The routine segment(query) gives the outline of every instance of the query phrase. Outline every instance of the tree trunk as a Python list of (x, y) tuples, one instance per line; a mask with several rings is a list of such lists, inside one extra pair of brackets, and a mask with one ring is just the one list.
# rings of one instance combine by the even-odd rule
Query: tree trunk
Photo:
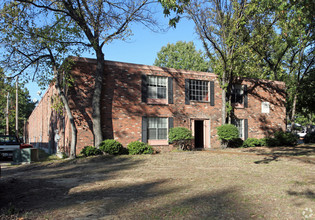
[(101, 110), (100, 112), (101, 106), (100, 107), (101, 100), (102, 84), (105, 72), (104, 55), (100, 47), (96, 52), (97, 56), (97, 64), (95, 76), (95, 87), (92, 102), (92, 106), (93, 112), (92, 116), (93, 128), (94, 142), (94, 146), (98, 147), (101, 142), (103, 141), (101, 123)]
[[(226, 123), (231, 124), (232, 124), (232, 117), (234, 114), (234, 108), (232, 108), (232, 110), (231, 108), (227, 114), (227, 120), (228, 122)], [(225, 99), (229, 100), (227, 102), (229, 106), (232, 106), (231, 100), (231, 96), (230, 95)]]
[(9, 135), (9, 94), (10, 94), (8, 91), (7, 95), (6, 99), (7, 97), (6, 112), (6, 135)]
[(55, 88), (57, 89), (58, 94), (62, 101), (64, 105), (66, 112), (67, 115), (69, 119), (71, 127), (71, 141), (70, 152), (70, 156), (69, 154), (70, 159), (74, 159), (76, 156), (76, 151), (77, 135), (77, 131), (73, 116), (71, 112), (67, 98), (64, 93), (61, 89), (60, 84), (60, 73), (54, 67), (54, 70), (56, 78)]
[(224, 70), (222, 78), (222, 108), (221, 112), (222, 122), (221, 124), (223, 125), (226, 124), (226, 95), (227, 97), (226, 84), (225, 86), (226, 82), (225, 77), (226, 77), (226, 73)]
[[(227, 93), (225, 85), (226, 81), (225, 80), (225, 71), (222, 78), (222, 86), (223, 84), (222, 93), (222, 116), (221, 114), (222, 118), (222, 123), (221, 123), (222, 125), (226, 124), (226, 97)], [(222, 141), (221, 142), (221, 148), (224, 149), (227, 147), (227, 144)]]
[(291, 122), (291, 132), (292, 134), (294, 130), (295, 120), (296, 105), (297, 99), (297, 91), (294, 95), (294, 97), (292, 107)]
[(226, 124), (226, 91), (224, 88), (222, 91), (222, 125)]

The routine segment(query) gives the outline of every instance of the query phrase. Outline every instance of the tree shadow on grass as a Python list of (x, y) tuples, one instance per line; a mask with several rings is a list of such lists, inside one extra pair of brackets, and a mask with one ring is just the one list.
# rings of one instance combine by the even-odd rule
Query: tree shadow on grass
[(98, 156), (100, 157), (78, 159), (59, 162), (42, 164), (40, 163), (16, 167), (12, 167), (2, 170), (2, 175), (0, 183), (0, 209), (6, 209), (13, 204), (18, 210), (29, 210), (36, 209), (39, 207), (45, 207), (44, 209), (50, 210), (54, 202), (60, 207), (65, 195), (67, 195), (72, 188), (87, 184), (91, 184), (97, 181), (104, 181), (114, 179), (118, 171), (131, 169), (141, 163), (141, 160), (133, 159), (129, 157)]
[(264, 155), (266, 156), (263, 160), (255, 161), (256, 164), (264, 164), (269, 163), (274, 161), (278, 161), (280, 157), (282, 157), (290, 159), (298, 160), (302, 162), (311, 164), (315, 164), (315, 146), (302, 145), (300, 146), (293, 146), (271, 147), (264, 147), (262, 148), (258, 147), (252, 148), (245, 150), (245, 152), (256, 153), (254, 154), (260, 155)]
[(264, 158), (264, 159), (253, 162), (256, 164), (267, 164), (274, 161), (278, 161), (279, 156), (271, 156), (267, 157)]
[[(7, 215), (12, 206), (16, 212), (16, 216), (23, 216), (29, 212), (29, 219), (47, 217), (54, 219), (71, 219), (75, 218), (90, 219), (118, 217), (130, 219), (148, 219), (152, 218), (187, 219), (197, 218), (210, 219), (250, 219), (252, 211), (250, 205), (246, 203), (235, 187), (217, 190), (211, 189), (200, 194), (186, 193), (191, 187), (182, 187), (172, 184), (172, 180), (166, 179), (153, 179), (138, 178), (128, 175), (128, 170), (141, 166), (142, 160), (132, 157), (96, 157), (89, 160), (77, 160), (76, 166), (69, 162), (46, 165), (46, 167), (36, 167), (32, 169), (18, 168), (4, 172), (4, 177), (0, 182), (0, 218)], [(19, 174), (12, 177), (7, 177), (8, 173), (12, 174), (19, 169)], [(123, 171), (124, 173), (117, 173)]]
[(248, 202), (244, 204), (244, 200), (237, 189), (232, 187), (218, 190), (212, 190), (207, 193), (203, 193), (195, 196), (181, 199), (175, 199), (167, 204), (159, 207), (151, 209), (147, 211), (143, 210), (142, 214), (135, 215), (139, 219), (207, 219), (250, 219), (254, 217), (254, 213), (253, 208)]
[[(169, 180), (156, 180), (156, 181), (140, 183), (122, 187), (117, 187), (101, 190), (96, 190), (88, 192), (81, 192), (70, 195), (66, 198), (68, 205), (75, 209), (71, 210), (64, 207), (68, 212), (68, 217), (74, 217), (80, 219), (118, 218), (119, 219), (249, 219), (254, 218), (256, 214), (250, 204), (244, 203), (236, 188), (209, 191), (208, 193), (191, 197), (186, 197), (182, 198), (182, 193), (185, 189), (167, 186)], [(75, 206), (75, 204), (85, 204), (80, 211)], [(51, 209), (60, 208), (59, 206), (55, 207), (56, 203), (53, 203)], [(63, 214), (57, 215), (54, 218), (63, 218)]]
[(291, 190), (287, 191), (288, 195), (296, 197), (307, 198), (313, 201), (315, 201), (315, 192), (309, 189), (305, 190), (301, 192)]
[(78, 169), (89, 170), (89, 169), (93, 170), (93, 166), (102, 164), (111, 165), (120, 164), (121, 166), (129, 164), (127, 162), (131, 163), (130, 165), (135, 164), (142, 161), (136, 160), (131, 160), (127, 157), (117, 157), (110, 155), (103, 155), (101, 156), (96, 156), (92, 157), (71, 159), (46, 161), (46, 162), (33, 163), (20, 166), (12, 166), (7, 168), (4, 172), (4, 176), (10, 176), (22, 172), (35, 172), (37, 173), (43, 171), (47, 174), (54, 174), (67, 173), (71, 174)]
[[(42, 216), (42, 215), (56, 219), (73, 218), (95, 219), (101, 216), (115, 215), (121, 211), (123, 212), (126, 207), (144, 200), (153, 200), (157, 196), (164, 196), (167, 194), (176, 192), (176, 189), (172, 188), (157, 190), (154, 188), (160, 188), (159, 185), (164, 184), (167, 180), (161, 180), (148, 182), (132, 183), (123, 186), (113, 185), (110, 186), (104, 185), (104, 189), (95, 182), (92, 184), (91, 189), (86, 189), (82, 188), (77, 191), (75, 189), (70, 191), (68, 187), (57, 186), (49, 181), (41, 181), (37, 179), (28, 182), (18, 179), (13, 179), (8, 183), (12, 185), (4, 188), (9, 193), (5, 196), (1, 193), (2, 203), (6, 202), (8, 206), (0, 211), (5, 215), (13, 204), (14, 209), (18, 211), (17, 215), (22, 216), (26, 213), (33, 213), (34, 216)], [(17, 184), (26, 185), (24, 191), (17, 191), (12, 184)], [(55, 213), (54, 210), (60, 210)], [(32, 187), (28, 186), (32, 183)], [(0, 219), (2, 217), (0, 212)]]

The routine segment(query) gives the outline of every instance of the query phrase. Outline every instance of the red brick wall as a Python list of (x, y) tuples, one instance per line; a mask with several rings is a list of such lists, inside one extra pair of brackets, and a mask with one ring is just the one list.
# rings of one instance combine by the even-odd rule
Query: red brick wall
[[(174, 127), (181, 126), (191, 129), (191, 120), (196, 119), (210, 119), (211, 148), (218, 148), (220, 145), (217, 135), (216, 127), (221, 125), (221, 91), (216, 75), (211, 73), (187, 71), (141, 65), (107, 61), (106, 64), (106, 79), (103, 86), (101, 112), (102, 110), (102, 127), (104, 139), (115, 139), (122, 143), (125, 147), (132, 141), (141, 140), (141, 125), (143, 116), (152, 117), (156, 116), (161, 117), (173, 117), (174, 121)], [(248, 119), (248, 131), (249, 137), (255, 137), (259, 138), (270, 135), (276, 130), (281, 128), (285, 129), (285, 95), (283, 92), (284, 84), (279, 82), (264, 81), (249, 79), (245, 79), (240, 83), (248, 85), (248, 108), (236, 109), (234, 114), (241, 119)], [(95, 71), (95, 65), (96, 61), (91, 59), (77, 58), (77, 62), (72, 71), (72, 75), (74, 78), (74, 85), (68, 89), (68, 93), (69, 101), (78, 131), (77, 154), (85, 145), (93, 145), (93, 138), (91, 117), (92, 115), (93, 78), (92, 76)], [(150, 104), (141, 102), (141, 74), (173, 77), (173, 90), (174, 104)], [(185, 78), (201, 80), (214, 81), (215, 99), (215, 106), (212, 106), (208, 103), (203, 103), (190, 101), (189, 105), (185, 104)], [(270, 102), (270, 114), (261, 114), (261, 101), (266, 101)], [(65, 149), (68, 151), (69, 142), (71, 139), (69, 132), (69, 124), (66, 119)], [(36, 108), (30, 118), (35, 121), (40, 120), (40, 111)], [(155, 146), (160, 150), (169, 150), (170, 146)], [(34, 133), (39, 132), (34, 129), (30, 134)], [(42, 102), (47, 102), (47, 100), (42, 100)], [(35, 115), (38, 120), (34, 119)]]
[(92, 73), (95, 71), (95, 66), (88, 63), (78, 63), (74, 68), (71, 74), (74, 79), (74, 84), (68, 88), (68, 92), (69, 102), (70, 108), (74, 117), (78, 133), (77, 134), (77, 153), (80, 152), (83, 147), (88, 145), (93, 146), (94, 140), (93, 142), (92, 111), (92, 102), (94, 82)]
[[(28, 120), (27, 127), (27, 135), (28, 139), (25, 141), (32, 144), (36, 147), (44, 150), (49, 153), (56, 153), (57, 151), (56, 145), (58, 144), (60, 151), (64, 151), (68, 152), (71, 140), (69, 130), (70, 127), (68, 117), (64, 114), (56, 112), (53, 107), (53, 100), (56, 98), (57, 92), (54, 86), (55, 85), (51, 85), (45, 93), (40, 101), (30, 116)], [(55, 132), (58, 128), (58, 134), (60, 138), (58, 142), (59, 143), (55, 142)]]
[[(286, 119), (285, 96), (286, 98), (285, 89), (285, 84), (281, 82), (273, 81), (262, 80), (252, 79), (245, 79), (240, 83), (247, 85), (248, 95), (248, 108), (239, 109), (235, 109), (235, 115), (240, 119), (248, 119), (248, 138), (260, 138), (272, 136), (276, 131), (281, 130), (286, 131)], [(262, 102), (270, 102), (270, 113), (262, 113), (261, 110), (262, 106)]]
[[(166, 117), (174, 117), (174, 126), (182, 126), (191, 129), (191, 119), (210, 119), (211, 123), (211, 148), (218, 148), (220, 145), (217, 135), (216, 127), (221, 125), (221, 91), (216, 74), (162, 68), (150, 66), (107, 61), (106, 64), (106, 80), (103, 87), (102, 110), (102, 119), (104, 139), (113, 138), (119, 141), (125, 146), (132, 141), (138, 140), (141, 141), (141, 124), (142, 116), (155, 117), (153, 116)], [(249, 137), (255, 137), (259, 138), (271, 135), (276, 130), (281, 129), (285, 129), (285, 104), (284, 84), (279, 82), (265, 81), (249, 79), (245, 79), (240, 83), (248, 85), (248, 108), (236, 109), (234, 114), (241, 119), (248, 119), (249, 128), (248, 131)], [(174, 104), (163, 105), (155, 104), (149, 104), (141, 102), (141, 74), (173, 77)], [(215, 106), (210, 106), (209, 103), (190, 102), (190, 106), (185, 104), (185, 78), (211, 81), (215, 81)], [(78, 64), (74, 72), (78, 77), (78, 82), (83, 73), (83, 77), (88, 83), (76, 83), (80, 87), (76, 89), (76, 102), (81, 102), (86, 104), (80, 106), (81, 109), (85, 108), (85, 114), (90, 117), (79, 116), (90, 120), (92, 109), (86, 107), (91, 105), (92, 90), (89, 89), (93, 81), (89, 73), (95, 71), (95, 61), (87, 59)], [(270, 114), (265, 114), (261, 113), (261, 101), (270, 101)], [(85, 141), (90, 141), (92, 138), (92, 132), (88, 135), (82, 135)], [(170, 149), (166, 146), (160, 146), (159, 149)], [(80, 101), (77, 100), (80, 97), (85, 97)]]
[[(206, 119), (210, 119), (214, 125), (220, 123), (221, 99), (221, 95), (218, 82), (215, 81), (215, 97), (216, 105), (211, 107), (209, 103), (203, 103), (193, 102), (189, 105), (185, 105), (185, 78), (213, 81), (216, 80), (216, 75), (209, 73), (197, 73), (186, 71), (180, 71), (172, 69), (162, 69), (157, 67), (126, 64), (119, 66), (112, 63), (107, 63), (112, 65), (109, 69), (110, 74), (106, 82), (104, 90), (105, 94), (103, 100), (105, 112), (111, 112), (112, 120), (113, 134), (109, 133), (111, 120), (110, 114), (103, 114), (103, 119), (107, 125), (104, 129), (105, 137), (113, 137), (126, 146), (130, 141), (141, 140), (141, 122), (142, 116), (152, 117), (156, 116), (161, 117), (174, 117), (174, 126), (182, 126), (190, 129), (190, 120), (193, 118)], [(173, 77), (174, 104), (163, 105), (149, 104), (141, 102), (141, 74)], [(217, 145), (216, 131), (213, 126), (211, 133), (214, 137), (213, 144)]]

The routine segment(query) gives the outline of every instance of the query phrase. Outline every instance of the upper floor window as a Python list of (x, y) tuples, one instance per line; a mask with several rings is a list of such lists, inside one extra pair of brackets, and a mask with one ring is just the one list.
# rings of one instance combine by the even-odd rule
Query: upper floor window
[(157, 99), (166, 99), (167, 97), (167, 77), (152, 76), (148, 76), (148, 98)]
[(189, 96), (190, 100), (197, 101), (203, 101), (208, 102), (209, 100), (209, 83), (208, 81), (194, 80), (190, 80), (189, 89)]
[(232, 86), (231, 97), (231, 103), (236, 107), (240, 107), (242, 108), (247, 107), (247, 86), (245, 85), (234, 85)]
[(141, 101), (149, 104), (173, 104), (173, 78), (169, 77), (158, 76), (146, 75), (141, 75), (142, 82), (141, 83)]
[(231, 102), (234, 103), (238, 103), (243, 104), (243, 98), (244, 90), (242, 86), (243, 85), (233, 85), (232, 88)]
[(206, 102), (210, 102), (210, 106), (214, 106), (214, 82), (212, 81), (199, 80), (189, 79), (185, 79), (185, 104), (190, 104), (190, 101)]

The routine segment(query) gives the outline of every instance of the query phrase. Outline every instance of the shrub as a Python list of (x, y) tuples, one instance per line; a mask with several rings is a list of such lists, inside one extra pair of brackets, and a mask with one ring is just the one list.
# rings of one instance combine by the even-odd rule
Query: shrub
[(268, 146), (267, 143), (267, 139), (269, 138), (262, 138), (258, 141), (260, 141), (260, 146)]
[(279, 146), (280, 144), (279, 140), (275, 138), (269, 137), (267, 138), (263, 138), (259, 140), (260, 142), (260, 146), (265, 146), (270, 147)]
[(242, 147), (243, 143), (243, 140), (241, 138), (238, 138), (231, 140), (229, 143), (228, 147), (235, 148), (237, 148)]
[(315, 143), (315, 132), (311, 132), (313, 133), (307, 133), (304, 138), (304, 143)]
[(298, 138), (293, 134), (288, 132), (278, 131), (277, 131), (274, 136), (278, 141), (279, 143), (279, 145), (284, 146), (292, 146), (297, 144)]
[(282, 145), (280, 144), (282, 143), (278, 140), (280, 139), (275, 138), (268, 138), (267, 141), (267, 146), (273, 147), (278, 146)]
[(242, 146), (246, 148), (248, 147), (252, 147), (261, 146), (261, 141), (259, 139), (253, 138), (249, 138), (245, 140)]
[(170, 143), (174, 143), (174, 145), (183, 150), (187, 150), (192, 148), (191, 141), (193, 138), (192, 133), (189, 129), (182, 127), (174, 127), (176, 128), (171, 128), (169, 134), (169, 141)]
[(137, 141), (135, 141), (130, 143), (129, 143), (127, 147), (129, 152), (129, 154), (133, 155), (138, 154), (152, 154), (153, 152), (153, 150), (151, 146), (145, 143)]
[(123, 148), (122, 144), (115, 140), (111, 139), (107, 139), (107, 140), (102, 141), (99, 148), (104, 152), (113, 155), (118, 155), (123, 153), (124, 152), (124, 148)]
[(173, 141), (182, 140), (192, 140), (193, 138), (192, 133), (189, 129), (182, 127), (174, 127), (176, 128), (171, 128), (169, 134), (169, 140), (172, 144)]
[(86, 157), (91, 156), (97, 155), (101, 155), (102, 153), (102, 151), (101, 150), (96, 148), (93, 146), (85, 146), (81, 151), (80, 153)]
[(292, 146), (297, 144), (298, 137), (294, 134), (288, 132), (278, 131), (274, 134), (274, 135), (273, 139), (272, 137), (264, 138), (260, 139), (261, 145), (262, 146), (274, 147), (277, 146)]
[(225, 124), (218, 127), (217, 127), (219, 139), (222, 141), (222, 147), (224, 148), (228, 146), (229, 142), (230, 142), (234, 139), (240, 138), (239, 137), (239, 132), (235, 125), (229, 124)]
[(220, 140), (226, 141), (230, 141), (234, 139), (239, 138), (239, 132), (235, 125), (229, 124), (225, 124), (218, 127), (217, 126), (218, 133), (218, 137), (219, 135)]

